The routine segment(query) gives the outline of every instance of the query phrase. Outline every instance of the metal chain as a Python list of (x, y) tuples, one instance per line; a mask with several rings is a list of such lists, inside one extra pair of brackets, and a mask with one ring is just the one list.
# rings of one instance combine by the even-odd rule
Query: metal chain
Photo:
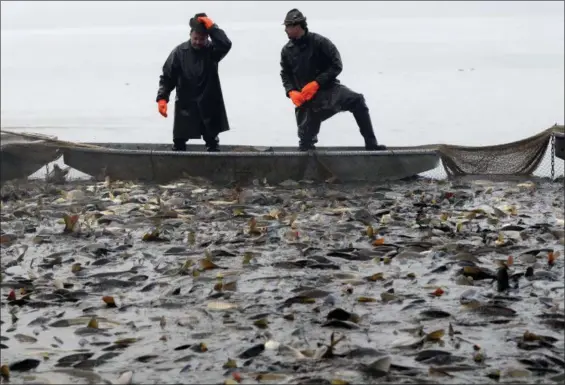
[(553, 181), (555, 180), (554, 176), (555, 174), (555, 136), (553, 133), (551, 136), (551, 180)]

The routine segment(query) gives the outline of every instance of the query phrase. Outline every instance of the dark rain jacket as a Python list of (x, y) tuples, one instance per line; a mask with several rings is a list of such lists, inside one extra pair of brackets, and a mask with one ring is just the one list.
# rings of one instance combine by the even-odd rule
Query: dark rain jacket
[(320, 113), (320, 119), (324, 120), (343, 110), (343, 106), (347, 104), (348, 100), (360, 96), (341, 84), (337, 77), (341, 73), (343, 68), (340, 54), (337, 48), (328, 38), (316, 33), (307, 31), (300, 39), (290, 40), (281, 50), (281, 78), (286, 95), (293, 90), (300, 91), (305, 85), (314, 80), (319, 83), (320, 88), (312, 100), (296, 110), (304, 108)]
[(232, 43), (223, 30), (215, 25), (208, 31), (212, 41), (205, 47), (200, 49), (194, 49), (189, 41), (180, 44), (172, 51), (164, 63), (159, 82), (159, 87), (156, 100), (164, 99), (168, 102), (171, 91), (176, 88), (175, 112), (173, 134), (173, 138), (194, 139), (201, 138), (205, 132), (212, 136), (230, 130), (218, 72), (218, 64), (231, 49)]

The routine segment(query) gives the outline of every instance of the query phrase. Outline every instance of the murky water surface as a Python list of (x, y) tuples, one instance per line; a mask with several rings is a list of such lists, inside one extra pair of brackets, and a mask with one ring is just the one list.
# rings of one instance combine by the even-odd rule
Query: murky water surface
[(428, 383), (563, 382), (564, 370), (563, 182), (508, 183), (478, 182), (441, 183), (423, 180), (373, 187), (317, 186), (289, 181), (281, 186), (256, 185), (252, 188), (218, 188), (201, 181), (187, 180), (166, 186), (84, 182), (53, 186), (40, 182), (3, 186), (1, 219), (2, 377), (13, 383), (305, 383), (328, 384), (367, 383)]

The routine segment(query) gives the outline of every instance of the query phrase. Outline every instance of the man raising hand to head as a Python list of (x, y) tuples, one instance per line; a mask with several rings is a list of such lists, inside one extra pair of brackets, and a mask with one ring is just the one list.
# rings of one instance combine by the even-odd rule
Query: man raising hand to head
[(164, 63), (159, 82), (159, 88), (157, 94), (158, 111), (164, 117), (168, 117), (167, 108), (170, 94), (176, 87), (175, 111), (173, 133), (173, 151), (185, 151), (188, 139), (198, 139), (203, 138), (206, 144), (207, 151), (219, 151), (219, 141), (218, 134), (230, 130), (218, 72), (219, 62), (227, 55), (231, 48), (232, 43), (223, 30), (218, 27), (205, 13), (200, 13), (190, 19), (190, 39), (186, 42), (180, 44), (172, 51)]

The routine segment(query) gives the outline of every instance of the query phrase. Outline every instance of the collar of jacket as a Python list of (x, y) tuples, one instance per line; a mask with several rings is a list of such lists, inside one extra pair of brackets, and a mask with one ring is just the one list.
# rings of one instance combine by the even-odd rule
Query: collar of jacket
[(308, 30), (306, 30), (304, 34), (300, 38), (291, 40), (294, 45), (298, 46), (302, 46), (306, 45), (309, 40), (310, 35)]
[[(194, 49), (190, 41), (190, 40), (187, 41), (181, 44), (180, 48), (183, 50), (192, 50), (195, 52), (200, 52), (200, 50)], [(206, 48), (210, 46), (210, 42), (209, 40), (204, 48)]]

